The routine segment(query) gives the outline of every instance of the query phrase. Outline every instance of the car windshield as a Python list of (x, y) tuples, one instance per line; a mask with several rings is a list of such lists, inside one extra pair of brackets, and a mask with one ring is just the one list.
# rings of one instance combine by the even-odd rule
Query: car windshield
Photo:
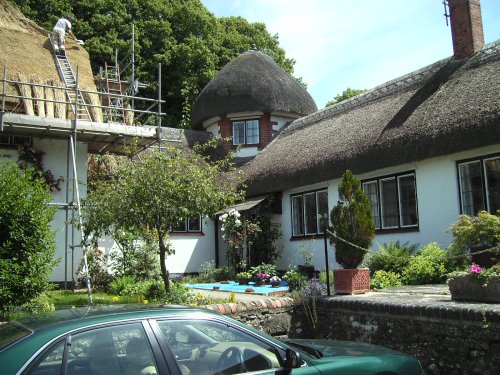
[(20, 324), (13, 322), (7, 322), (0, 325), (0, 351), (14, 342), (28, 335), (32, 332), (28, 328)]

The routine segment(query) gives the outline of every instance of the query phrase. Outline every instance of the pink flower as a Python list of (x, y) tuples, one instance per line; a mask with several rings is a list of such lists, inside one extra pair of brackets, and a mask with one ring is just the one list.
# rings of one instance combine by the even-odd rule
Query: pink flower
[(474, 263), (473, 263), (470, 268), (468, 272), (468, 274), (480, 274), (482, 272), (482, 268), (478, 265)]

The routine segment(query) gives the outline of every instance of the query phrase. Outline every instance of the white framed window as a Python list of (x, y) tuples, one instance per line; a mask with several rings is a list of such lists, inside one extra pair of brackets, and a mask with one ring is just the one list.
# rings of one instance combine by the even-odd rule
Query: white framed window
[(373, 218), (377, 229), (393, 230), (418, 227), (418, 209), (415, 175), (414, 171), (391, 176), (387, 176), (362, 182), (362, 189), (369, 199)]
[(202, 232), (201, 217), (197, 217), (199, 218), (191, 218), (185, 219), (181, 221), (176, 225), (171, 227), (171, 232), (176, 233), (197, 233)]
[(328, 222), (328, 195), (327, 190), (322, 190), (318, 191), (311, 191), (291, 196), (292, 216), (292, 236), (316, 235), (323, 233), (324, 227)]
[(461, 213), (472, 216), (476, 215), (479, 211), (484, 210), (494, 214), (500, 209), (500, 154), (493, 156), (488, 156), (481, 158), (459, 162), (457, 164), (459, 183)]
[(247, 120), (233, 121), (232, 123), (233, 145), (252, 145), (260, 143), (259, 122), (256, 118), (252, 120)]

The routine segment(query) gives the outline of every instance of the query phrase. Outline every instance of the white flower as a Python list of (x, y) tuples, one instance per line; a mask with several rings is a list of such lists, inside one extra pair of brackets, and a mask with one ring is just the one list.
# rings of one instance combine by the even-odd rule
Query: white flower
[(241, 226), (241, 221), (237, 219), (235, 221), (235, 225), (237, 226)]
[(235, 211), (234, 214), (235, 217), (238, 218), (242, 215), (237, 211)]
[(225, 228), (224, 230), (224, 227), (221, 227), (221, 231), (224, 232)]
[(224, 213), (220, 218), (221, 221), (225, 221), (227, 219), (228, 215), (227, 213)]

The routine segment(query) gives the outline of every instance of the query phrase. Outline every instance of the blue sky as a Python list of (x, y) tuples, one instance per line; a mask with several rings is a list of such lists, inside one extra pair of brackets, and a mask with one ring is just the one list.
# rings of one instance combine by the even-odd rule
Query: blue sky
[[(327, 101), (344, 91), (347, 87), (369, 89), (387, 81), (416, 70), (453, 54), (450, 27), (446, 25), (442, 0), (201, 0), (207, 9), (217, 17), (240, 16), (251, 22), (264, 22), (272, 35), (278, 34), (281, 47), (286, 51), (286, 56), (296, 60), (294, 75), (303, 78), (319, 109), (323, 108)], [(500, 39), (500, 0), (481, 0), (484, 34), (486, 43)]]

